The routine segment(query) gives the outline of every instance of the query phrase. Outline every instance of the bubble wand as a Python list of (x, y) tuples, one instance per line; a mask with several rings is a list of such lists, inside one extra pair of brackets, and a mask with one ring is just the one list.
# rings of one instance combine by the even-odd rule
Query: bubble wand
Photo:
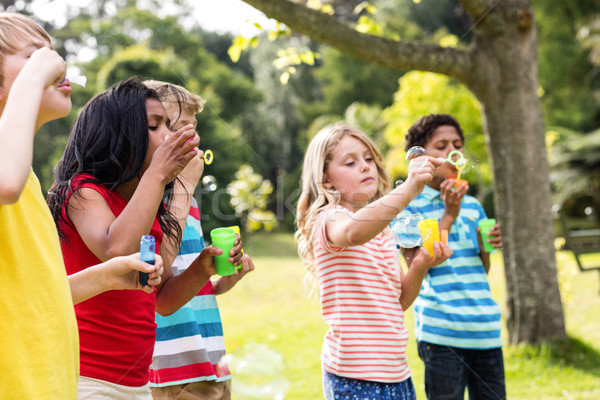
[(466, 167), (468, 162), (467, 161), (464, 156), (463, 153), (457, 150), (453, 150), (453, 151), (449, 153), (448, 158), (444, 161), (446, 161), (455, 166), (458, 171), (456, 181), (459, 182), (461, 173)]
[(207, 149), (204, 153), (203, 158), (206, 165), (209, 165), (213, 163), (214, 157), (213, 152), (209, 149)]

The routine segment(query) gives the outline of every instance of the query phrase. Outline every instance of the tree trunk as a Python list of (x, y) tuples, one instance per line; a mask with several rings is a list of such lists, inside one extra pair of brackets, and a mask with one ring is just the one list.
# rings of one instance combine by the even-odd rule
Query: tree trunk
[(535, 342), (566, 337), (564, 321), (556, 270), (551, 193), (545, 137), (545, 128), (540, 100), (537, 94), (537, 42), (533, 16), (526, 10), (508, 9), (502, 10), (506, 20), (502, 36), (477, 35), (473, 53), (476, 67), (470, 87), (484, 106), (486, 141), (494, 173), (494, 189), (496, 213), (502, 226), (507, 294), (507, 322), (510, 344)]
[(510, 343), (536, 343), (566, 336), (562, 307), (557, 278), (549, 171), (545, 141), (545, 129), (541, 105), (537, 92), (537, 42), (534, 17), (529, 0), (459, 0), (473, 22), (473, 42), (468, 50), (445, 48), (423, 43), (391, 40), (358, 33), (333, 18), (285, 0), (243, 0), (270, 16), (288, 25), (291, 29), (334, 47), (352, 57), (403, 71), (415, 69), (445, 74), (465, 83), (476, 95), (484, 106), (485, 134), (494, 174), (494, 191), (497, 216), (502, 226), (508, 303), (507, 318)]

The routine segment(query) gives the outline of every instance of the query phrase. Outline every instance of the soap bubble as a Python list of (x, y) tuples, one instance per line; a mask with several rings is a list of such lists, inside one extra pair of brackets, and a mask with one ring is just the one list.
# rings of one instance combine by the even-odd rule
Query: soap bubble
[(405, 209), (398, 216), (392, 228), (392, 231), (395, 242), (402, 248), (413, 248), (421, 245), (429, 236), (429, 232), (424, 239), (418, 226), (419, 222), (424, 220), (423, 217), (417, 214), (412, 214)]
[(424, 148), (420, 146), (412, 146), (406, 153), (406, 155), (405, 159), (407, 160), (411, 160), (417, 157), (422, 156), (426, 154), (426, 152)]
[(283, 356), (267, 346), (263, 344), (248, 344), (224, 356), (218, 364), (227, 363), (233, 377), (232, 384), (232, 391), (236, 396), (235, 398), (241, 400), (283, 400), (289, 389), (290, 385), (287, 368)]
[(215, 177), (211, 175), (207, 175), (202, 178), (201, 184), (202, 182), (202, 187), (205, 191), (212, 192), (216, 190), (217, 188), (217, 181)]
[(400, 180), (395, 181), (395, 187), (397, 187), (404, 183), (404, 181), (400, 179)]

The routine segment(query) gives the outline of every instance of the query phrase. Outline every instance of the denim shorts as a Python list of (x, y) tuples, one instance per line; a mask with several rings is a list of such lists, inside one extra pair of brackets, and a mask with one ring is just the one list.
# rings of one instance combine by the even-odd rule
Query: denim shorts
[(502, 348), (481, 350), (473, 349), (466, 349), (437, 345), (425, 342), (418, 342), (418, 353), (425, 365), (425, 390), (429, 400), (463, 400), (466, 387), (468, 391), (470, 400), (506, 400), (505, 380)]
[(354, 379), (350, 378), (342, 377), (323, 371), (323, 391), (325, 400), (416, 400), (416, 393), (411, 378), (401, 382), (395, 383), (386, 383)]

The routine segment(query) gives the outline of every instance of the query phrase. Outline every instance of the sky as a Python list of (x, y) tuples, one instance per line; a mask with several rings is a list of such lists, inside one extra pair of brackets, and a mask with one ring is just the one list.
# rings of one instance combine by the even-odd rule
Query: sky
[[(215, 31), (220, 33), (229, 32), (249, 37), (254, 35), (257, 31), (252, 22), (258, 22), (265, 27), (269, 25), (268, 19), (262, 13), (240, 0), (193, 0), (189, 3), (195, 5), (192, 14), (203, 29), (210, 31)], [(95, 0), (37, 0), (33, 2), (33, 10), (37, 17), (45, 20), (54, 22), (59, 25), (64, 24), (64, 15), (66, 11), (67, 4), (74, 4), (80, 6), (85, 6)]]

